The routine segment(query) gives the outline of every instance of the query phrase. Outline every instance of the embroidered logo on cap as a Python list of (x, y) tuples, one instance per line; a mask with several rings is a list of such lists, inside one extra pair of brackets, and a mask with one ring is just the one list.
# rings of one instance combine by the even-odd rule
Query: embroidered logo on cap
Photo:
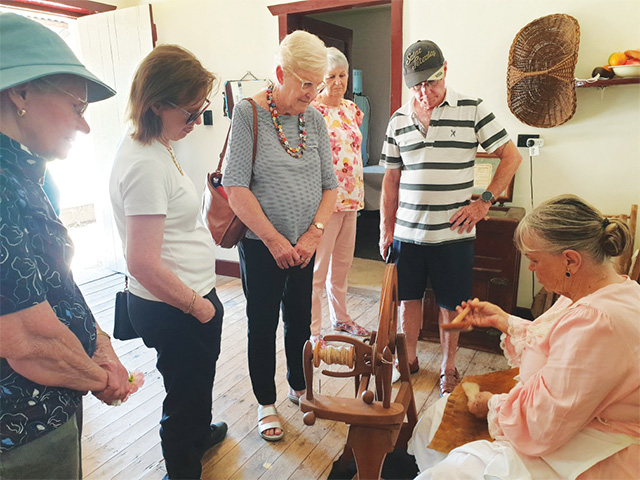
[(422, 48), (418, 48), (417, 50), (408, 54), (406, 60), (406, 66), (410, 69), (417, 70), (419, 66), (426, 62), (431, 58), (435, 57), (437, 54), (434, 50), (430, 50), (426, 52), (424, 56), (419, 56), (422, 52)]

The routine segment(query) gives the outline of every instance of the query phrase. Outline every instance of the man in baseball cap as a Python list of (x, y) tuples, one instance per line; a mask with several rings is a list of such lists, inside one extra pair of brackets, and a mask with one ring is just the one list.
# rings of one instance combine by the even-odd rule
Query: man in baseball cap
[(443, 79), (445, 75), (445, 59), (439, 47), (434, 42), (421, 40), (413, 44), (406, 50), (403, 60), (403, 73), (405, 82), (407, 87), (411, 88), (423, 82)]
[[(506, 189), (522, 160), (518, 150), (481, 99), (458, 93), (446, 86), (447, 63), (439, 46), (431, 40), (419, 40), (408, 47), (403, 57), (403, 72), (405, 83), (412, 92), (412, 98), (392, 115), (388, 125), (380, 163), (386, 167), (381, 198), (380, 251), (383, 258), (391, 257), (398, 269), (398, 294), (401, 301), (401, 323), (406, 337), (410, 373), (416, 373), (419, 369), (416, 347), (422, 319), (422, 299), (429, 279), (439, 308), (439, 323), (450, 323), (456, 315), (456, 306), (473, 296), (472, 276), (474, 257), (475, 224), (486, 216), (495, 198)], [(442, 340), (443, 359), (441, 364), (440, 395), (450, 393), (460, 380), (454, 361), (459, 333), (445, 333), (443, 329)], [(485, 151), (501, 159), (489, 186), (479, 199), (471, 200), (474, 183), (474, 162), (479, 143)]]

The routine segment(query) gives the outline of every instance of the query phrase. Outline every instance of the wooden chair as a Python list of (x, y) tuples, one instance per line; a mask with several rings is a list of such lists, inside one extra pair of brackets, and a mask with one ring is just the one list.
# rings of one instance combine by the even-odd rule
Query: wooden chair
[(636, 251), (632, 259), (632, 263), (631, 268), (629, 272), (629, 277), (636, 282), (640, 283), (640, 250), (636, 250)]
[[(396, 446), (405, 448), (417, 421), (417, 415), (410, 376), (404, 335), (396, 333), (399, 301), (397, 295), (397, 275), (395, 265), (391, 264), (386, 267), (383, 283), (378, 330), (372, 334), (370, 344), (342, 335), (329, 335), (324, 337), (327, 342), (341, 342), (348, 345), (338, 348), (330, 345), (323, 349), (316, 343), (314, 348), (309, 341), (304, 346), (304, 369), (307, 391), (300, 399), (300, 409), (305, 413), (303, 419), (305, 424), (314, 425), (316, 417), (346, 423), (349, 427), (345, 448), (340, 459), (340, 465), (344, 467), (351, 459), (355, 458), (358, 479), (380, 479), (384, 459)], [(324, 396), (313, 392), (314, 365), (319, 368), (321, 362), (349, 366), (350, 371), (321, 371), (324, 375), (338, 377), (353, 377), (355, 381), (355, 398)], [(398, 392), (392, 402), (392, 373), (396, 352), (399, 360), (400, 380)], [(368, 389), (372, 375), (375, 380), (374, 391)]]

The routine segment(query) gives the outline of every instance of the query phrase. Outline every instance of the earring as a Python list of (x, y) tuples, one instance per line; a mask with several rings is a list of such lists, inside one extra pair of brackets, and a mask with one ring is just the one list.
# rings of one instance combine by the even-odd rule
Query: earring
[(20, 117), (24, 117), (26, 113), (26, 110), (22, 108), (17, 111), (17, 115)]
[(571, 273), (568, 271), (566, 271), (565, 275), (568, 279), (569, 278), (571, 277)]

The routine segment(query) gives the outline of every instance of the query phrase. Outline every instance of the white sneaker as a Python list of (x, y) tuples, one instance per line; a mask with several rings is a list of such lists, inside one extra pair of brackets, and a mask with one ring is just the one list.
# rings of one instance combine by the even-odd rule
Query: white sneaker
[(397, 364), (394, 364), (394, 366), (392, 372), (392, 383), (396, 383), (399, 379), (400, 381), (400, 375), (401, 377)]

